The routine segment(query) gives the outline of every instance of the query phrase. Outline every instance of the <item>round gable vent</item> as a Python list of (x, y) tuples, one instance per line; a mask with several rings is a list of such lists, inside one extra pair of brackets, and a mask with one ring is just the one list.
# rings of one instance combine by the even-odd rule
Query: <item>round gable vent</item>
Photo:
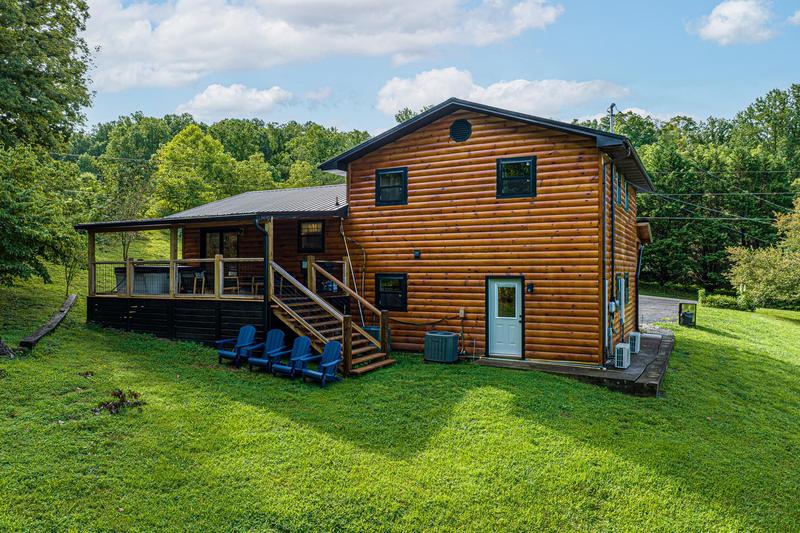
[(472, 128), (470, 122), (464, 119), (458, 119), (451, 124), (450, 131), (450, 138), (456, 142), (463, 142), (469, 139), (472, 132)]

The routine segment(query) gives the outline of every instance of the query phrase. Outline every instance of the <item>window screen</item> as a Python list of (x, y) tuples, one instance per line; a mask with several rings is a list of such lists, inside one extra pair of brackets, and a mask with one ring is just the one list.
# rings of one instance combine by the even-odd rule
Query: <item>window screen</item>
[(379, 309), (384, 310), (396, 310), (405, 311), (407, 306), (407, 274), (376, 274), (376, 304)]
[(380, 169), (376, 171), (376, 205), (403, 205), (407, 204), (407, 170), (404, 166), (403, 168), (385, 169)]
[(301, 252), (323, 252), (325, 248), (324, 235), (324, 221), (300, 221), (298, 227), (298, 250)]
[(535, 186), (535, 173), (536, 157), (523, 157), (521, 158), (509, 158), (497, 160), (497, 188), (496, 197), (501, 198), (530, 197), (534, 197), (536, 193)]

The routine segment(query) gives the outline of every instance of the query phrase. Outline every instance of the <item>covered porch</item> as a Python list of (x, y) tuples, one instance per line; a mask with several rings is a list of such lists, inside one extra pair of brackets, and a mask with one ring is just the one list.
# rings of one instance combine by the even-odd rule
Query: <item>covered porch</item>
[[(208, 343), (234, 335), (245, 324), (255, 325), (261, 340), (269, 329), (280, 328), (291, 334), (308, 336), (319, 350), (329, 339), (342, 341), (347, 374), (384, 360), (388, 349), (385, 315), (360, 296), (352, 281), (354, 271), (341, 221), (347, 215), (344, 186), (331, 186), (246, 193), (163, 218), (132, 221), (93, 222), (76, 226), (88, 234), (88, 281), (87, 320), (100, 325), (155, 334), (162, 337)], [(97, 237), (104, 233), (160, 231), (169, 233), (169, 256), (161, 258), (106, 260), (96, 259)], [(353, 320), (351, 308), (359, 315)]]

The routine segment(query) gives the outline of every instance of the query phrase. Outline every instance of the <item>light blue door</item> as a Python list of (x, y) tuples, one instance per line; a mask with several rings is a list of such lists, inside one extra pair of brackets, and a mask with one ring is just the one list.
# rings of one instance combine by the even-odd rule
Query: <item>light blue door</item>
[(522, 302), (523, 286), (522, 279), (496, 278), (488, 280), (488, 301), (488, 355), (521, 357), (523, 352), (522, 341), (523, 322), (522, 311)]

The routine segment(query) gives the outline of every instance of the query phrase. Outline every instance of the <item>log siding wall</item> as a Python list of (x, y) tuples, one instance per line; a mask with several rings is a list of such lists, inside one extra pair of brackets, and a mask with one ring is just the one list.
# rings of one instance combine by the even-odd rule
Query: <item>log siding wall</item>
[[(340, 232), (340, 219), (324, 219), (314, 218), (309, 220), (324, 220), (325, 238), (325, 251), (312, 254), (298, 251), (298, 228), (299, 220), (281, 219), (274, 219), (273, 226), (275, 236), (273, 244), (273, 257), (276, 262), (298, 279), (304, 280), (305, 273), (301, 268), (302, 261), (309, 255), (321, 260), (341, 261), (346, 252)], [(255, 227), (254, 223), (251, 222), (229, 228), (234, 229), (239, 228), (241, 232), (239, 238), (239, 257), (259, 258), (263, 256), (263, 234)], [(185, 227), (183, 231), (183, 258), (191, 259), (200, 257), (202, 228)]]
[[(611, 275), (628, 274), (629, 280), (629, 299), (625, 307), (625, 326), (623, 332), (620, 327), (620, 313), (615, 313), (613, 323), (614, 333), (611, 351), (615, 344), (624, 341), (629, 333), (635, 330), (635, 318), (638, 311), (638, 304), (636, 300), (636, 270), (638, 258), (639, 243), (636, 226), (637, 200), (636, 192), (623, 177), (623, 185), (629, 188), (629, 202), (627, 211), (625, 207), (625, 194), (623, 189), (622, 203), (616, 202), (616, 189), (612, 172), (612, 160), (604, 158), (606, 173), (605, 185), (606, 185), (607, 228), (606, 243), (606, 279), (609, 284), (609, 301), (612, 294), (616, 294), (616, 281)], [(611, 208), (614, 208), (615, 247), (611, 248)], [(611, 273), (612, 253), (614, 259), (615, 273)]]
[[(447, 116), (351, 163), (348, 174), (349, 216), (345, 223), (347, 234), (367, 249), (365, 296), (373, 302), (375, 273), (408, 273), (408, 311), (390, 314), (405, 321), (422, 322), (443, 321), (435, 328), (460, 332), (459, 308), (465, 308), (465, 347), (468, 353), (485, 353), (485, 281), (488, 276), (521, 276), (535, 287), (533, 294), (524, 294), (525, 357), (599, 363), (601, 359), (600, 291), (600, 245), (599, 152), (591, 139), (465, 111)], [(537, 159), (537, 197), (496, 199), (496, 158), (536, 155)], [(375, 206), (375, 169), (408, 167), (408, 205)], [(421, 351), (426, 327), (392, 323), (393, 349)], [(472, 122), (472, 137), (458, 144), (449, 138), (449, 125), (460, 117)], [(414, 249), (421, 250), (421, 259), (413, 259)], [(353, 261), (357, 266), (360, 258), (354, 252)]]

